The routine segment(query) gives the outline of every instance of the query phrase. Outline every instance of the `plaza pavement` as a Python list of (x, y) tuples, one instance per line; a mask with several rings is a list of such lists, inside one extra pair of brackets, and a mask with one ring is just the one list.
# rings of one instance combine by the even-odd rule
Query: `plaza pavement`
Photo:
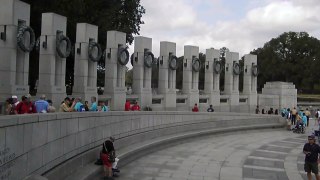
[[(121, 168), (121, 176), (114, 178), (118, 180), (257, 180), (261, 179), (276, 180), (300, 180), (307, 179), (306, 174), (303, 170), (304, 158), (302, 151), (303, 146), (307, 139), (307, 136), (317, 127), (312, 126), (307, 129), (306, 134), (298, 134), (282, 129), (272, 129), (221, 134), (195, 138), (181, 144), (168, 148), (157, 151), (140, 158)], [(101, 175), (97, 175), (94, 179), (101, 179)], [(310, 125), (313, 125), (313, 120)]]

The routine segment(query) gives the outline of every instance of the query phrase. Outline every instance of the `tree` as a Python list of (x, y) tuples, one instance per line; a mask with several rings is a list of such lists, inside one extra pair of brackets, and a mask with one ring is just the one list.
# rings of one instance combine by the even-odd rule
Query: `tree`
[(285, 32), (278, 37), (270, 40), (269, 42), (265, 43), (264, 47), (252, 51), (251, 53), (258, 55), (258, 64), (260, 72), (258, 78), (258, 85), (259, 91), (267, 81), (280, 81), (293, 82), (296, 86), (297, 89), (304, 89), (313, 91), (316, 84), (319, 84), (319, 79), (320, 75), (318, 69), (320, 62), (320, 51), (319, 53), (320, 45), (320, 41), (314, 37), (310, 37), (308, 33), (304, 32)]

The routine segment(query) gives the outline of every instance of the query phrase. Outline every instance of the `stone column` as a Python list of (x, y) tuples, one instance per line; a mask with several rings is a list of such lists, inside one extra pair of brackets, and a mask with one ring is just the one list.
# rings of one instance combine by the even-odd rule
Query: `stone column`
[[(14, 94), (18, 96), (19, 98), (29, 92), (28, 80), (29, 66), (29, 50), (22, 50), (17, 44), (17, 35), (19, 27), (23, 26), (29, 26), (30, 22), (30, 5), (25, 3), (18, 0), (1, 0), (0, 11), (0, 34), (1, 32), (0, 41), (0, 102), (4, 100)], [(30, 43), (31, 33), (25, 32), (23, 38), (25, 42), (23, 44), (32, 51), (32, 47)]]
[(113, 110), (124, 110), (124, 105), (126, 101), (126, 97), (125, 76), (126, 68), (125, 63), (126, 65), (129, 59), (129, 54), (126, 48), (126, 34), (122, 32), (114, 31), (107, 31), (107, 41), (106, 50), (107, 56), (105, 62), (105, 83), (104, 94), (112, 95), (111, 96), (110, 108)]
[[(82, 97), (83, 101), (88, 101), (89, 103), (92, 96), (98, 98), (97, 89), (97, 62), (101, 56), (101, 50), (98, 44), (96, 43), (98, 39), (98, 28), (97, 26), (85, 23), (78, 23), (77, 26), (76, 42), (75, 47), (75, 57), (74, 76), (74, 80), (73, 95), (77, 97)], [(93, 48), (89, 53), (89, 46)], [(91, 53), (91, 56), (88, 54)]]
[(199, 107), (199, 91), (198, 87), (199, 77), (199, 73), (196, 68), (200, 69), (199, 52), (199, 47), (195, 46), (191, 46), (187, 45), (188, 46), (184, 46), (184, 50), (183, 71), (183, 86), (182, 93), (187, 95), (186, 106), (187, 104), (188, 110), (192, 109), (195, 103), (197, 103)]
[(159, 93), (164, 95), (164, 101), (162, 102), (164, 105), (164, 110), (176, 110), (176, 69), (177, 65), (176, 48), (176, 43), (163, 41), (161, 42), (160, 43), (160, 47), (159, 68)]
[[(47, 99), (52, 99), (54, 106), (58, 107), (61, 102), (65, 98), (66, 94), (65, 80), (66, 66), (66, 59), (59, 56), (57, 52), (57, 37), (61, 36), (66, 34), (66, 30), (67, 18), (63, 16), (53, 13), (42, 13), (42, 21), (40, 42), (39, 65), (39, 81), (37, 94), (45, 94), (47, 97)], [(63, 49), (65, 49), (65, 43)]]
[(146, 106), (150, 106), (152, 103), (152, 99), (151, 78), (152, 70), (151, 66), (152, 66), (153, 55), (151, 51), (152, 51), (152, 40), (153, 39), (145, 37), (139, 36), (135, 38), (134, 46), (133, 65), (133, 94), (136, 94), (140, 100), (141, 109), (145, 108)]
[(248, 101), (249, 111), (250, 113), (254, 113), (257, 105), (257, 77), (258, 73), (257, 64), (257, 57), (256, 55), (248, 54), (244, 56), (244, 68), (243, 87), (243, 94), (248, 96)]
[(220, 52), (219, 50), (211, 49), (206, 49), (206, 53), (205, 72), (205, 79), (204, 90), (205, 94), (209, 95), (209, 99), (208, 104), (212, 104), (215, 110), (219, 110), (220, 108), (220, 74), (222, 66), (219, 60)]
[(224, 93), (225, 95), (229, 95), (229, 99), (228, 102), (230, 106), (230, 111), (238, 112), (240, 111), (239, 104), (239, 75), (240, 71), (239, 58), (239, 53), (233, 52), (226, 52), (225, 77), (224, 89)]

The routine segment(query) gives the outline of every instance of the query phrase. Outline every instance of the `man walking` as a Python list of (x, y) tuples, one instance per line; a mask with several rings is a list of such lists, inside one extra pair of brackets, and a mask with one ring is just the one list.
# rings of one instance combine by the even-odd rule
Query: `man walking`
[(315, 136), (313, 135), (309, 136), (308, 137), (308, 143), (305, 144), (303, 150), (304, 155), (305, 153), (305, 160), (304, 169), (307, 174), (308, 180), (312, 180), (312, 176), (311, 172), (315, 174), (316, 180), (320, 180), (320, 177), (318, 173), (318, 161), (317, 163), (318, 157), (319, 152), (320, 154), (320, 149), (319, 145), (315, 144)]

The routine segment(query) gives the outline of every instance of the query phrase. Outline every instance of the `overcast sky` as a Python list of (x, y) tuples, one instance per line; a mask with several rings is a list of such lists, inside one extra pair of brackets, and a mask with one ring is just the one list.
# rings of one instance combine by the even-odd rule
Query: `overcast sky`
[[(220, 49), (222, 47), (227, 47), (231, 51), (240, 53), (240, 57), (254, 49), (261, 47), (272, 38), (277, 37), (284, 32), (293, 31), (298, 32), (303, 31), (307, 32), (312, 36), (320, 39), (320, 0), (141, 0), (141, 5), (147, 10), (141, 19), (146, 23), (141, 26), (140, 35), (151, 38), (153, 42), (153, 52), (156, 58), (159, 56), (160, 46), (160, 41), (170, 41), (176, 43), (178, 57), (184, 54), (184, 45), (192, 45), (199, 46), (201, 52), (205, 53), (205, 49), (210, 48)], [(130, 46), (130, 52), (133, 52), (133, 46)]]

